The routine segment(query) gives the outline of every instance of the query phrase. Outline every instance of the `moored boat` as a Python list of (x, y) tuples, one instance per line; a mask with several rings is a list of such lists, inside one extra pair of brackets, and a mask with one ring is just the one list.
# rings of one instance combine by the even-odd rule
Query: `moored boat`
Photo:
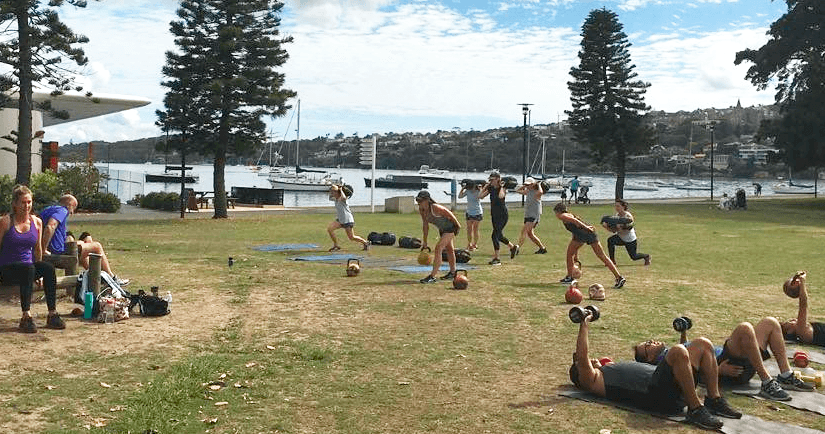
[[(377, 178), (375, 180), (375, 187), (384, 188), (407, 189), (427, 189), (428, 183), (423, 181), (422, 177), (418, 176), (385, 175), (385, 177)], [(365, 187), (372, 187), (372, 179), (365, 177)]]

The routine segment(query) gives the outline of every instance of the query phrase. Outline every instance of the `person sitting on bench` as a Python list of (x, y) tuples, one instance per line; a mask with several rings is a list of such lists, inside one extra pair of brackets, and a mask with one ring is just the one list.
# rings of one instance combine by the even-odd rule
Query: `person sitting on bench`
[(799, 271), (791, 278), (786, 281), (784, 285), (785, 292), (791, 296), (796, 295), (798, 298), (798, 309), (797, 318), (786, 321), (781, 323), (782, 332), (785, 339), (791, 341), (796, 341), (806, 344), (825, 346), (825, 322), (809, 322), (807, 318), (808, 312), (808, 295), (806, 287), (806, 279), (807, 275), (805, 271)]
[[(754, 375), (758, 374), (761, 380), (759, 396), (776, 401), (787, 401), (792, 399), (784, 389), (802, 391), (813, 391), (813, 386), (794, 377), (785, 354), (786, 350), (779, 322), (776, 318), (766, 317), (755, 326), (748, 322), (743, 322), (737, 325), (723, 345), (713, 347), (719, 369), (719, 383), (735, 385), (747, 384)], [(640, 344), (635, 347), (636, 361), (654, 364), (662, 352), (668, 350), (664, 343), (653, 348), (649, 348), (645, 352)], [(781, 373), (775, 378), (771, 377), (764, 365), (763, 361), (769, 359), (771, 354), (768, 349), (777, 355), (776, 360)], [(682, 329), (680, 342), (687, 346), (686, 329)]]
[[(731, 408), (719, 391), (718, 381), (708, 381), (707, 392), (703, 406), (697, 394), (694, 371), (698, 370), (704, 378), (718, 379), (718, 370), (711, 342), (705, 338), (694, 339), (690, 346), (676, 345), (663, 355), (656, 366), (636, 361), (601, 364), (597, 359), (588, 359), (588, 333), (591, 316), (587, 316), (580, 324), (574, 361), (569, 371), (570, 379), (578, 388), (610, 400), (631, 404), (654, 411), (672, 414), (681, 412), (685, 404), (688, 408), (687, 421), (707, 429), (720, 429), (724, 423), (710, 413), (730, 418), (741, 418), (741, 413)], [(658, 342), (650, 341), (645, 345), (654, 347)]]
[[(66, 254), (67, 224), (68, 216), (74, 213), (78, 205), (77, 199), (72, 194), (65, 194), (59, 198), (59, 204), (47, 207), (39, 214), (44, 224), (44, 229), (42, 239), (42, 248), (45, 254)], [(119, 285), (127, 285), (130, 280), (117, 277), (112, 270), (106, 254), (101, 243), (93, 240), (90, 235), (85, 239), (82, 235), (77, 241), (80, 265), (85, 269), (89, 269), (89, 254), (94, 253), (101, 256), (101, 270), (112, 276)]]

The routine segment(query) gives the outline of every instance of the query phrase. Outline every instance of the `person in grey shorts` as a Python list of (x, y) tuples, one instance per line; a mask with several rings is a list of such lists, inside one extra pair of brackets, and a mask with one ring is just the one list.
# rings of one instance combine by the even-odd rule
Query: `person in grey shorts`
[(524, 242), (527, 237), (540, 248), (534, 253), (539, 254), (546, 254), (547, 251), (542, 241), (539, 239), (534, 230), (539, 223), (542, 212), (542, 204), (541, 199), (544, 193), (541, 184), (537, 182), (532, 177), (528, 177), (523, 185), (517, 188), (516, 192), (525, 196), (525, 203), (524, 222), (517, 245), (517, 252), (519, 251)]
[(347, 235), (350, 240), (358, 242), (363, 245), (363, 250), (368, 250), (369, 246), (369, 242), (365, 239), (354, 234), (353, 228), (354, 226), (354, 217), (347, 203), (347, 199), (352, 195), (352, 189), (348, 186), (344, 186), (332, 185), (330, 188), (329, 199), (335, 202), (336, 216), (336, 220), (330, 223), (327, 229), (329, 235), (333, 242), (333, 246), (328, 251), (334, 251), (341, 250), (334, 232), (334, 231), (343, 227)]
[(479, 247), (477, 245), (479, 238), (480, 223), (483, 219), (483, 209), (479, 197), (481, 190), (481, 185), (471, 180), (462, 181), (462, 187), (457, 197), (462, 198), (467, 197), (467, 205), (465, 215), (467, 230), (467, 234), (468, 242), (466, 250), (473, 251)]

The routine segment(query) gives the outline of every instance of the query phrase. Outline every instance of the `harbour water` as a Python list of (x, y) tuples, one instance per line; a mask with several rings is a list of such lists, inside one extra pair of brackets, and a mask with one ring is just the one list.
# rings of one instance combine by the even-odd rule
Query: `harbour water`
[[(98, 163), (96, 167), (110, 174), (108, 190), (116, 195), (124, 202), (139, 194), (162, 191), (180, 192), (180, 184), (145, 183), (145, 174), (156, 174), (163, 173), (165, 165), (150, 164)], [(377, 188), (373, 191), (365, 185), (364, 178), (371, 177), (371, 169), (328, 169), (341, 176), (344, 182), (354, 187), (354, 194), (348, 203), (359, 206), (383, 205), (386, 198), (398, 196), (414, 196), (418, 190), (410, 190)], [(772, 186), (780, 181), (769, 179), (735, 179), (714, 177), (714, 197), (720, 197), (725, 193), (732, 197), (739, 188), (744, 189), (749, 197), (754, 194), (754, 182), (761, 183), (763, 195), (773, 195)], [(231, 191), (231, 187), (248, 187), (271, 188), (267, 178), (247, 166), (227, 166), (225, 170), (226, 191)], [(672, 187), (660, 187), (656, 190), (635, 190), (625, 189), (624, 196), (626, 200), (693, 197), (710, 197), (710, 190), (689, 190)], [(310, 192), (284, 191), (284, 207), (309, 207), (330, 206), (326, 192)], [(592, 182), (588, 196), (592, 199), (610, 199), (614, 197), (615, 176), (580, 174), (579, 179)], [(197, 191), (213, 191), (213, 169), (211, 165), (193, 165), (193, 170), (186, 173), (199, 176), (198, 182), (186, 186)], [(676, 183), (687, 182), (688, 178), (665, 175), (631, 175), (626, 178), (626, 184)], [(450, 202), (451, 181), (426, 181), (430, 192), (436, 201), (446, 203)], [(484, 180), (488, 173), (450, 172), (449, 176), (459, 181), (465, 178)], [(389, 175), (418, 175), (418, 171), (388, 170), (375, 170), (375, 178)], [(709, 185), (709, 177), (692, 180)], [(814, 180), (794, 180), (798, 183), (812, 185)], [(547, 194), (544, 200), (551, 200), (556, 194)], [(508, 174), (520, 180), (521, 174)]]

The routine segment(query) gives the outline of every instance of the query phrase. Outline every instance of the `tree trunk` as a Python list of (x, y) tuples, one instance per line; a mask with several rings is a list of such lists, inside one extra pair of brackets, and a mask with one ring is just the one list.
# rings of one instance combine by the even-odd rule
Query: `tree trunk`
[(226, 154), (225, 150), (222, 146), (221, 149), (216, 151), (213, 166), (213, 178), (214, 200), (214, 219), (228, 217), (227, 210), (225, 178), (225, 174)]
[(615, 199), (623, 199), (623, 191), (625, 182), (626, 170), (626, 155), (623, 142), (616, 145), (617, 151), (616, 172)]
[(32, 152), (32, 94), (31, 59), (32, 55), (29, 23), (28, 2), (22, 2), (18, 16), (19, 52), (19, 80), (20, 84), (19, 95), (17, 141), (17, 162), (16, 183), (28, 185), (32, 170), (31, 158)]

